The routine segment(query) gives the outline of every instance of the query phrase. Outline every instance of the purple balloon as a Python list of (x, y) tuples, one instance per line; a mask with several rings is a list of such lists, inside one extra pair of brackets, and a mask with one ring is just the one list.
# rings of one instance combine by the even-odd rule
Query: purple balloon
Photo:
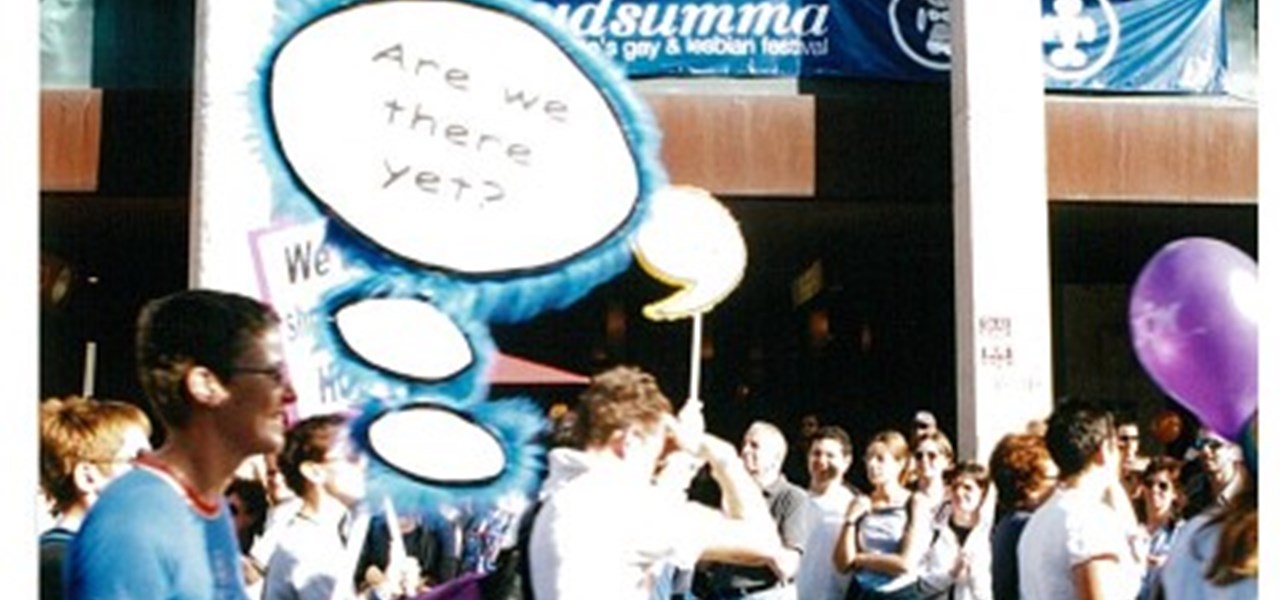
[(1245, 426), (1257, 407), (1257, 324), (1261, 301), (1255, 261), (1228, 243), (1208, 238), (1185, 238), (1168, 244), (1147, 262), (1131, 292), (1129, 308), (1130, 335), (1134, 350), (1146, 371), (1165, 392), (1193, 412), (1203, 424), (1228, 439), (1239, 440)]

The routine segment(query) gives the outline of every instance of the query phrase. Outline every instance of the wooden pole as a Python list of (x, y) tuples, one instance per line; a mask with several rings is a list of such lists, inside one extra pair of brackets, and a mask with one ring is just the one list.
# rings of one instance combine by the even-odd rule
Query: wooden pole
[(702, 340), (702, 313), (695, 313), (692, 318), (692, 325), (690, 365), (690, 372), (689, 397), (695, 399), (700, 398), (700, 376)]
[(82, 386), (82, 397), (87, 398), (94, 397), (95, 389), (96, 359), (96, 343), (92, 341), (87, 341), (85, 348), (85, 353), (84, 370)]

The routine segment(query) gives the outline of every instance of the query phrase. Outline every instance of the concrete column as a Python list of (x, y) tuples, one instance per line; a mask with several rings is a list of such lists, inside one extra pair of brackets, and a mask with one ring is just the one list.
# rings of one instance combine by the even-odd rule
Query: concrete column
[(194, 87), (192, 193), (189, 282), (192, 286), (216, 288), (253, 295), (259, 293), (248, 232), (267, 226), (271, 218), (271, 182), (252, 138), (254, 127), (247, 104), (248, 78), (253, 73), (270, 38), (275, 7), (273, 2), (219, 2), (212, 0), (196, 0)]
[(1024, 430), (1029, 420), (1046, 418), (1052, 408), (1052, 357), (1044, 87), (1040, 46), (1040, 4), (986, 0), (952, 0), (953, 49), (951, 83), (954, 178), (954, 222), (958, 395), (958, 457), (984, 460), (1005, 433)]

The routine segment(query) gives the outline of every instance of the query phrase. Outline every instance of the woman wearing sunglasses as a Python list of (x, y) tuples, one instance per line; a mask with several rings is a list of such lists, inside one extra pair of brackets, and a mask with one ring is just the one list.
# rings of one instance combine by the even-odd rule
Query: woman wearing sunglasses
[(1184, 498), (1178, 483), (1178, 476), (1182, 467), (1182, 461), (1166, 456), (1160, 456), (1151, 460), (1143, 473), (1140, 500), (1135, 507), (1137, 516), (1149, 536), (1147, 568), (1139, 598), (1146, 598), (1159, 576), (1159, 569), (1163, 564), (1184, 521), (1180, 516)]
[(944, 473), (953, 466), (953, 448), (947, 436), (939, 430), (934, 431), (916, 436), (912, 455), (914, 459), (914, 491), (923, 494), (931, 511), (935, 510), (947, 500), (948, 489), (944, 480)]

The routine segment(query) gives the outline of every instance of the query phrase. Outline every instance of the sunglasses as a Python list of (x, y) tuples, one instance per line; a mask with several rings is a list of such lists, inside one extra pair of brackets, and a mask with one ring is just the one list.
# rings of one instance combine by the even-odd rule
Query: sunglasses
[(1168, 491), (1172, 490), (1172, 484), (1166, 481), (1145, 481), (1144, 484), (1148, 487), (1156, 491)]
[(1139, 440), (1139, 437), (1136, 435), (1120, 435), (1117, 440), (1124, 442), (1135, 442)]
[(238, 366), (232, 367), (231, 372), (234, 374), (243, 374), (263, 376), (269, 379), (276, 385), (283, 385), (288, 379), (287, 367), (282, 363), (278, 364), (260, 367)]
[(1193, 445), (1195, 449), (1200, 450), (1206, 449), (1213, 450), (1218, 450), (1223, 446), (1223, 442), (1219, 440), (1211, 438), (1200, 438), (1195, 441)]

